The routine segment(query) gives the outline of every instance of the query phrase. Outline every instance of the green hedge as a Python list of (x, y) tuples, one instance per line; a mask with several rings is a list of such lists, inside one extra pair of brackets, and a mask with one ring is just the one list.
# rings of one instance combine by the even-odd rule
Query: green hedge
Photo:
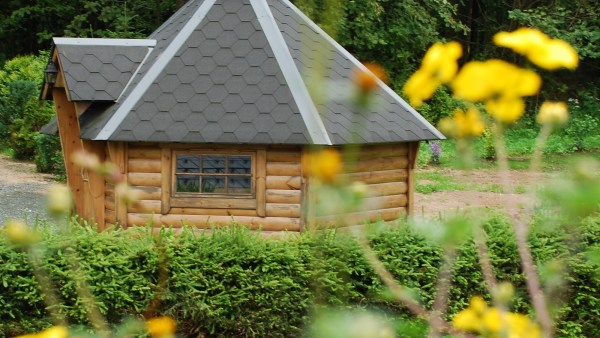
[[(241, 229), (217, 230), (214, 235), (195, 235), (190, 230), (174, 236), (168, 230), (152, 236), (146, 229), (107, 231), (100, 233), (76, 225), (67, 232), (44, 231), (44, 263), (57, 287), (62, 303), (59, 310), (72, 323), (88, 325), (78, 299), (73, 274), (66, 256), (70, 249), (75, 251), (102, 313), (115, 325), (128, 317), (139, 317), (152, 302), (159, 279), (160, 261), (167, 262), (169, 279), (156, 312), (177, 318), (180, 335), (187, 337), (207, 336), (212, 337), (223, 336), (286, 337), (299, 336), (314, 310), (322, 306), (373, 308), (394, 318), (411, 318), (406, 309), (387, 298), (380, 282), (363, 258), (355, 242), (345, 235), (332, 233), (306, 234), (284, 240), (266, 239), (252, 235)], [(575, 251), (564, 239), (564, 233), (536, 232), (531, 240), (533, 255), (540, 264), (562, 256), (568, 276), (568, 299), (557, 305), (558, 336), (583, 337), (600, 336), (600, 306), (597, 270), (580, 252), (600, 241), (600, 219), (587, 221), (582, 236), (584, 244)], [(50, 325), (41, 296), (25, 254), (0, 237), (0, 336), (7, 337), (37, 330)], [(441, 250), (430, 245), (404, 225), (372, 235), (372, 246), (399, 281), (414, 290), (425, 305), (432, 305)], [(510, 228), (502, 218), (492, 217), (485, 226), (489, 237), (488, 244), (498, 279), (511, 281), (517, 288), (516, 311), (529, 312), (524, 281)], [(452, 314), (465, 307), (471, 295), (480, 294), (489, 297), (485, 290), (473, 243), (461, 246), (455, 266), (449, 310)]]

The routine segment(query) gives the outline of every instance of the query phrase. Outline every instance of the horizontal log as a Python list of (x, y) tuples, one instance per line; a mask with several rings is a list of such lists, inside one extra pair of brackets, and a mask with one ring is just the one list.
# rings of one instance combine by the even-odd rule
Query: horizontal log
[(315, 221), (317, 228), (323, 227), (355, 225), (363, 224), (367, 222), (375, 222), (379, 220), (386, 221), (390, 221), (405, 217), (406, 213), (406, 207), (399, 207), (397, 208), (393, 208), (359, 212), (342, 215), (323, 216), (317, 217)]
[(108, 196), (114, 196), (114, 184), (110, 183), (106, 183), (105, 186), (105, 195)]
[(128, 159), (128, 172), (151, 173), (161, 173), (161, 161), (158, 159), (149, 159), (133, 158)]
[(397, 143), (399, 144), (370, 145), (366, 145), (360, 148), (359, 153), (359, 160), (372, 159), (380, 158), (385, 157), (399, 157), (408, 155), (408, 143)]
[(106, 196), (105, 194), (105, 209), (113, 211), (117, 210), (116, 209), (115, 204), (115, 200), (114, 196)]
[(367, 185), (367, 197), (383, 196), (403, 194), (407, 194), (408, 186), (406, 182), (393, 182), (389, 183), (384, 183)]
[(105, 223), (108, 224), (115, 224), (116, 222), (116, 214), (114, 210), (111, 210), (105, 209)]
[(139, 198), (143, 200), (160, 200), (161, 198), (161, 188), (157, 187), (144, 186), (140, 186), (135, 188), (140, 192), (140, 194)]
[(162, 177), (160, 173), (133, 173), (129, 172), (127, 176), (129, 185), (134, 186), (142, 186), (157, 187), (161, 187), (161, 181)]
[(302, 171), (301, 167), (302, 167), (300, 163), (276, 162), (267, 162), (266, 167), (266, 172), (267, 176), (300, 176)]
[(396, 195), (383, 196), (377, 197), (365, 198), (363, 205), (363, 210), (371, 210), (386, 209), (400, 207), (407, 207), (407, 194), (400, 194)]
[(156, 214), (161, 212), (161, 200), (139, 200), (134, 203), (128, 207), (128, 212), (137, 213), (141, 213)]
[(368, 184), (385, 183), (402, 181), (406, 181), (408, 177), (408, 169), (397, 169), (393, 170), (371, 171), (344, 174), (340, 176), (350, 181), (358, 182), (362, 182)]
[(268, 150), (266, 158), (267, 158), (267, 162), (283, 162), (300, 163), (301, 159), (301, 153), (300, 148), (296, 150)]
[(345, 171), (350, 173), (361, 172), (367, 172), (387, 170), (400, 169), (408, 169), (408, 157), (404, 156), (400, 157), (378, 158), (372, 159), (360, 160), (353, 165), (345, 165)]
[(266, 188), (269, 189), (292, 190), (301, 190), (302, 180), (300, 176), (267, 176), (266, 181)]
[(161, 159), (162, 150), (158, 147), (129, 147), (127, 151), (129, 159)]
[(300, 190), (284, 190), (266, 189), (266, 203), (292, 204), (300, 204), (302, 195)]
[(299, 204), (290, 204), (270, 203), (266, 203), (266, 213), (267, 217), (286, 217), (299, 218), (301, 209)]
[(226, 216), (257, 216), (256, 210), (252, 209), (224, 209), (192, 208), (171, 208), (168, 214), (193, 215), (203, 215)]
[(177, 228), (187, 225), (194, 226), (200, 228), (209, 228), (215, 226), (231, 226), (234, 222), (240, 225), (245, 226), (253, 230), (261, 229), (265, 231), (300, 231), (300, 220), (296, 218), (276, 217), (257, 217), (241, 216), (237, 217), (225, 216), (193, 215), (178, 215), (174, 214), (164, 215), (155, 215), (130, 213), (128, 216), (128, 226), (145, 225), (161, 226), (162, 225)]

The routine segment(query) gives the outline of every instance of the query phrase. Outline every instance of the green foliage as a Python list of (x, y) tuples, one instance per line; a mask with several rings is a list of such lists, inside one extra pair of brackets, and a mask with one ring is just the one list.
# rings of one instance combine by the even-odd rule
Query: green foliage
[(36, 169), (40, 172), (47, 173), (51, 173), (55, 175), (60, 179), (66, 179), (66, 174), (59, 136), (39, 134), (35, 137), (36, 144), (35, 159)]
[(18, 57), (6, 63), (4, 68), (0, 70), (0, 138), (7, 141), (8, 145), (14, 150), (14, 157), (18, 159), (33, 159), (36, 147), (36, 137), (40, 128), (51, 119), (54, 114), (54, 110), (51, 104), (47, 102), (42, 102), (38, 100), (44, 68), (46, 64), (47, 56), (43, 54), (39, 56), (30, 56)]
[[(79, 267), (95, 296), (98, 307), (114, 326), (129, 318), (139, 318), (158, 295), (160, 302), (152, 313), (169, 315), (177, 320), (180, 334), (184, 336), (220, 336), (287, 337), (300, 336), (312, 313), (325, 307), (373, 310), (389, 318), (399, 318), (398, 327), (413, 332), (422, 332), (423, 324), (411, 318), (407, 309), (388, 298), (384, 288), (363, 257), (357, 244), (347, 235), (331, 232), (302, 235), (285, 240), (266, 239), (236, 228), (215, 231), (212, 235), (199, 235), (185, 228), (179, 236), (165, 230), (153, 235), (145, 229), (114, 230), (100, 233), (77, 224), (64, 231), (44, 231), (43, 236), (43, 265), (49, 272), (62, 302), (57, 310), (73, 324), (89, 325), (75, 289), (80, 274), (71, 271), (69, 258), (74, 252)], [(599, 336), (600, 302), (595, 274), (600, 268), (580, 253), (597, 246), (600, 240), (600, 220), (596, 217), (584, 222), (581, 229), (583, 245), (576, 250), (568, 245), (566, 233), (536, 230), (530, 240), (534, 259), (541, 264), (557, 258), (565, 265), (567, 285), (561, 289), (557, 325), (561, 336)], [(0, 336), (7, 337), (38, 330), (49, 325), (42, 298), (25, 253), (10, 244), (0, 235)], [(434, 301), (437, 270), (442, 260), (442, 249), (428, 242), (404, 224), (371, 235), (371, 246), (399, 282), (409, 287), (425, 306), (430, 307)], [(513, 307), (522, 313), (530, 311), (524, 279), (510, 225), (503, 217), (490, 217), (484, 224), (491, 258), (498, 280), (512, 282), (518, 291)], [(454, 265), (449, 310), (450, 316), (465, 307), (470, 297), (478, 294), (488, 298), (473, 241), (468, 241), (459, 247)], [(165, 262), (169, 277), (164, 293), (157, 293), (161, 262)]]

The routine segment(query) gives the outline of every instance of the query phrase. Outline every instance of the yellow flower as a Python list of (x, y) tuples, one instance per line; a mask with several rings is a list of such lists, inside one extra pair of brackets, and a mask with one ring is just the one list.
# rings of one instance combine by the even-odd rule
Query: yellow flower
[(462, 56), (462, 46), (457, 42), (453, 41), (445, 44), (439, 43), (435, 43), (426, 53), (423, 59), (421, 69), (430, 74), (437, 80), (442, 83), (447, 83), (456, 75), (458, 68), (457, 60)]
[(68, 335), (68, 331), (66, 327), (62, 326), (55, 326), (40, 332), (36, 334), (32, 334), (24, 335), (16, 337), (17, 338), (66, 338)]
[(524, 101), (520, 98), (510, 97), (500, 97), (496, 99), (491, 99), (486, 101), (486, 108), (489, 114), (497, 120), (503, 123), (512, 123), (519, 119), (523, 114), (525, 110), (525, 105)]
[(453, 117), (442, 118), (438, 127), (444, 133), (455, 138), (468, 138), (480, 136), (483, 132), (485, 125), (481, 119), (479, 111), (474, 108), (469, 108), (466, 112), (461, 110), (455, 110)]
[(541, 331), (538, 325), (532, 321), (525, 315), (514, 313), (509, 313), (495, 307), (489, 307), (481, 297), (476, 296), (471, 299), (469, 307), (457, 313), (452, 320), (453, 326), (458, 329), (476, 333), (486, 337), (530, 338), (541, 338)]
[(482, 327), (480, 318), (478, 313), (470, 308), (466, 308), (455, 315), (452, 320), (452, 323), (454, 327), (461, 330), (473, 332), (477, 332), (481, 331)]
[(160, 317), (152, 318), (146, 321), (146, 329), (149, 334), (154, 338), (168, 337), (172, 337), (176, 330), (176, 322), (171, 318), (166, 316)]
[(78, 151), (73, 154), (71, 159), (74, 163), (80, 167), (86, 169), (96, 170), (100, 165), (100, 160), (96, 154), (86, 152), (82, 150), (83, 151)]
[(417, 108), (422, 104), (424, 100), (431, 98), (435, 92), (437, 88), (441, 84), (439, 81), (432, 78), (429, 73), (421, 69), (413, 74), (408, 80), (405, 84), (403, 88), (404, 93), (408, 96), (410, 104), (414, 107)]
[(445, 44), (439, 43), (434, 44), (426, 53), (423, 59), (421, 67), (410, 77), (402, 89), (408, 97), (411, 104), (415, 107), (420, 106), (424, 100), (431, 98), (435, 92), (438, 86), (449, 82), (456, 74), (458, 70), (457, 60), (462, 56), (462, 48), (460, 44), (456, 42), (450, 42)]
[(501, 311), (496, 308), (490, 308), (483, 314), (482, 319), (485, 330), (491, 332), (500, 332), (503, 328), (505, 326), (503, 320)]
[(562, 124), (567, 121), (569, 116), (568, 111), (567, 104), (563, 102), (554, 102), (546, 101), (541, 106), (538, 114), (536, 119), (539, 124)]
[(66, 214), (71, 211), (72, 201), (71, 193), (70, 189), (66, 186), (61, 184), (54, 184), (47, 189), (47, 206), (49, 213), (58, 216)]
[(493, 40), (496, 45), (509, 48), (518, 53), (526, 56), (532, 62), (538, 66), (550, 70), (555, 70), (563, 67), (569, 69), (575, 69), (578, 65), (578, 56), (574, 48), (564, 41), (559, 39), (552, 39), (540, 31), (532, 28), (520, 28), (513, 32), (500, 32), (495, 35)]
[(336, 178), (337, 175), (341, 173), (343, 166), (342, 159), (339, 151), (333, 148), (327, 148), (309, 154), (304, 158), (303, 165), (304, 169), (309, 176), (319, 179), (325, 182), (333, 182)]
[(501, 60), (494, 59), (483, 62), (475, 61), (467, 63), (461, 70), (452, 82), (454, 94), (457, 98), (467, 100), (472, 102), (483, 101), (491, 97), (502, 96), (528, 96), (536, 94), (541, 86), (541, 78), (533, 71), (522, 69), (510, 63)]

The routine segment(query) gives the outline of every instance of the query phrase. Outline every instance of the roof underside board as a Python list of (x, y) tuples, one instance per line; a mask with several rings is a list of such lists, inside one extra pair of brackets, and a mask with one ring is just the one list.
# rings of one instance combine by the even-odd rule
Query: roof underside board
[[(81, 136), (86, 139), (125, 141), (216, 143), (336, 144), (400, 142), (444, 138), (441, 134), (382, 82), (376, 91), (368, 111), (357, 111), (353, 96), (356, 90), (351, 80), (355, 68), (365, 69), (361, 64), (286, 0), (191, 0), (150, 36), (157, 44), (141, 65), (118, 101), (111, 105), (93, 105), (93, 115), (86, 115), (81, 122)], [(310, 78), (319, 72), (323, 78), (319, 81)]]

